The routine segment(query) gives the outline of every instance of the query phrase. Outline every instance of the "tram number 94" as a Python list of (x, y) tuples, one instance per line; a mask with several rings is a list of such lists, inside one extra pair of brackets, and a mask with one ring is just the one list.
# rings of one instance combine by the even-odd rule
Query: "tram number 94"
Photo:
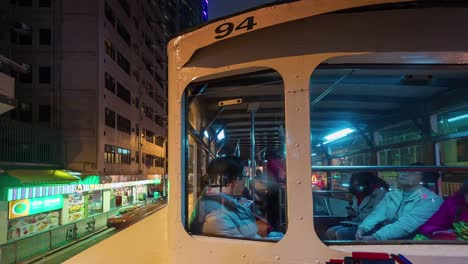
[(216, 33), (215, 39), (220, 39), (226, 37), (232, 33), (234, 31), (245, 29), (248, 31), (253, 29), (255, 25), (257, 25), (254, 21), (254, 17), (252, 16), (248, 17), (239, 24), (239, 25), (235, 26), (235, 24), (231, 22), (224, 23), (220, 25), (215, 29), (215, 33)]

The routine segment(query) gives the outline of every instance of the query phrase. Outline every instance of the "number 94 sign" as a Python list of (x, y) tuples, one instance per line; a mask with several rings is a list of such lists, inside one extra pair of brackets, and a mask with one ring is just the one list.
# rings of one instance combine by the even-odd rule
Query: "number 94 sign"
[(249, 16), (251, 17), (248, 17), (239, 24), (236, 26), (234, 23), (230, 22), (224, 23), (218, 26), (215, 30), (215, 35), (216, 33), (215, 39), (221, 39), (228, 36), (234, 31), (242, 30), (244, 29), (247, 31), (252, 30), (256, 24), (253, 16)]

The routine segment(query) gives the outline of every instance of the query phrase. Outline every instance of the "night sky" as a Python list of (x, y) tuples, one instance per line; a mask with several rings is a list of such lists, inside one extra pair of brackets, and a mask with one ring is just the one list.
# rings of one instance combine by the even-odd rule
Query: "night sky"
[(219, 17), (227, 15), (247, 9), (251, 8), (267, 3), (276, 1), (274, 0), (209, 0), (208, 14), (209, 20)]

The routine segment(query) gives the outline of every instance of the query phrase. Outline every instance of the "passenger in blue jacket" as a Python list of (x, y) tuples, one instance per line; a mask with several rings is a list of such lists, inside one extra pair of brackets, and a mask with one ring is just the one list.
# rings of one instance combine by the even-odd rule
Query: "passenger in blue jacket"
[(210, 163), (207, 169), (207, 184), (198, 200), (190, 219), (190, 229), (193, 234), (205, 234), (218, 235), (230, 237), (261, 238), (257, 233), (258, 229), (255, 217), (250, 207), (251, 201), (244, 198), (238, 199), (236, 197), (241, 196), (244, 187), (243, 168), (238, 158), (234, 157), (222, 157), (214, 160)]
[(358, 227), (355, 237), (358, 240), (383, 240), (404, 239), (408, 238), (438, 210), (443, 201), (440, 197), (431, 191), (421, 186), (420, 183), (423, 177), (423, 173), (418, 171), (405, 171), (399, 173), (397, 179), (398, 189), (387, 193), (384, 198), (377, 206), (373, 212), (365, 218), (363, 222)]

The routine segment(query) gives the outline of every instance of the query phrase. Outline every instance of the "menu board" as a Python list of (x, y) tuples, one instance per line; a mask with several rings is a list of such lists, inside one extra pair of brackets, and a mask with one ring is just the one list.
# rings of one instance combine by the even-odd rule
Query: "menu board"
[(84, 218), (84, 196), (80, 194), (70, 194), (69, 197), (69, 207), (68, 211), (69, 215), (69, 222), (71, 222), (79, 220)]
[(8, 221), (8, 239), (11, 240), (19, 239), (19, 238), (27, 236), (44, 231), (46, 231), (51, 228), (55, 227), (59, 225), (60, 214), (59, 211), (54, 211), (52, 212), (42, 213), (12, 220)]

